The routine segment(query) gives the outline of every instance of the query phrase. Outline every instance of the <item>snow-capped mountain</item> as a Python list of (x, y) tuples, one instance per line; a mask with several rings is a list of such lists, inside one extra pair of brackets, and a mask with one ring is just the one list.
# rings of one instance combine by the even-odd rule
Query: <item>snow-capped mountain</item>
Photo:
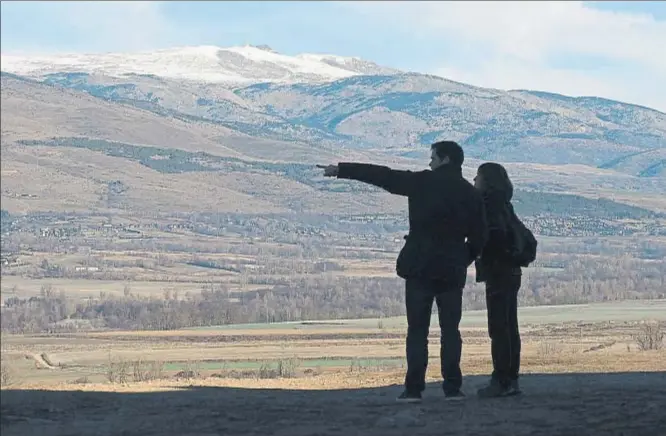
[[(16, 80), (30, 79), (48, 85), (84, 93), (119, 107), (134, 106), (161, 116), (191, 122), (210, 123), (253, 138), (325, 149), (388, 154), (393, 156), (425, 158), (430, 143), (443, 139), (459, 140), (469, 157), (478, 159), (560, 165), (579, 164), (620, 171), (645, 178), (666, 176), (666, 114), (652, 109), (594, 97), (577, 98), (535, 91), (507, 91), (481, 88), (430, 75), (400, 72), (362, 59), (318, 54), (282, 55), (265, 46), (223, 47), (201, 46), (128, 54), (29, 56), (2, 55), (2, 71), (17, 74)], [(254, 154), (245, 148), (242, 153)]]
[(357, 75), (394, 74), (400, 72), (358, 58), (329, 55), (305, 54), (290, 56), (278, 53), (267, 46), (248, 46), (224, 48), (208, 46), (184, 47), (147, 52), (91, 54), (66, 54), (43, 56), (2, 55), (1, 62), (3, 71), (24, 75), (37, 76), (51, 73), (66, 72), (85, 72), (120, 77), (130, 74), (155, 75), (161, 77), (215, 83), (241, 84), (267, 82), (282, 83), (313, 82), (326, 82)]

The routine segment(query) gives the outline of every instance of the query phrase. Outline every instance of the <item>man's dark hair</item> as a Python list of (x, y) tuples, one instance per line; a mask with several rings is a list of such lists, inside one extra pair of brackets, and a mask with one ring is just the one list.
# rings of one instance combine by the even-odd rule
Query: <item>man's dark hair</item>
[(453, 141), (441, 141), (432, 144), (431, 149), (435, 151), (436, 155), (441, 159), (448, 157), (451, 164), (461, 167), (464, 161), (464, 152), (461, 146), (457, 142)]

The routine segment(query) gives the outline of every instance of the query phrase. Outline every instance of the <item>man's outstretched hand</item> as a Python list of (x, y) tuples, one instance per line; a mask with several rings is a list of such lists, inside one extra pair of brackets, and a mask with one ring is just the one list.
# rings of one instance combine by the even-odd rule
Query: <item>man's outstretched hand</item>
[(324, 176), (327, 177), (337, 177), (338, 175), (339, 169), (337, 165), (317, 165), (317, 168), (324, 169)]

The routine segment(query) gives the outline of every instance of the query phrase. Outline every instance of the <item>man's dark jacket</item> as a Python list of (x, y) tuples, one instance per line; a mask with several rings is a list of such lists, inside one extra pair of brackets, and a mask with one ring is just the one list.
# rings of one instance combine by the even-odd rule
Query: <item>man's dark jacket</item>
[(406, 237), (406, 242), (398, 257), (396, 266), (397, 274), (402, 278), (423, 278), (439, 280), (447, 282), (453, 287), (464, 287), (467, 275), (467, 268), (481, 252), (487, 237), (487, 228), (483, 200), (477, 190), (463, 178), (461, 168), (450, 165), (444, 165), (433, 171), (427, 170), (416, 172), (392, 169), (388, 167), (368, 164), (352, 163), (339, 163), (338, 168), (338, 178), (356, 180), (377, 186), (391, 193), (408, 197), (409, 223), (409, 233)]

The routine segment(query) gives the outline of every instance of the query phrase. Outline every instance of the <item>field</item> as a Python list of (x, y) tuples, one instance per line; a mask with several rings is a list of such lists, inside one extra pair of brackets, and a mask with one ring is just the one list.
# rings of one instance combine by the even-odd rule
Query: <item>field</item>
[(423, 405), (400, 407), (393, 402), (404, 375), (404, 317), (374, 319), (237, 325), (164, 331), (105, 331), (49, 335), (5, 335), (2, 339), (3, 378), (2, 405), (2, 435), (112, 435), (193, 434), (201, 435), (282, 434), (286, 435), (399, 434), (577, 434), (658, 435), (665, 418), (658, 411), (666, 408), (666, 350), (642, 350), (640, 344), (649, 332), (642, 321), (649, 320), (654, 324), (666, 321), (666, 300), (525, 308), (520, 309), (523, 340), (523, 396), (504, 400), (478, 400), (473, 392), (486, 381), (490, 366), (484, 311), (467, 311), (463, 317), (463, 367), (467, 400), (457, 403), (445, 403), (437, 384), (439, 377), (437, 328), (433, 322), (428, 387)]

